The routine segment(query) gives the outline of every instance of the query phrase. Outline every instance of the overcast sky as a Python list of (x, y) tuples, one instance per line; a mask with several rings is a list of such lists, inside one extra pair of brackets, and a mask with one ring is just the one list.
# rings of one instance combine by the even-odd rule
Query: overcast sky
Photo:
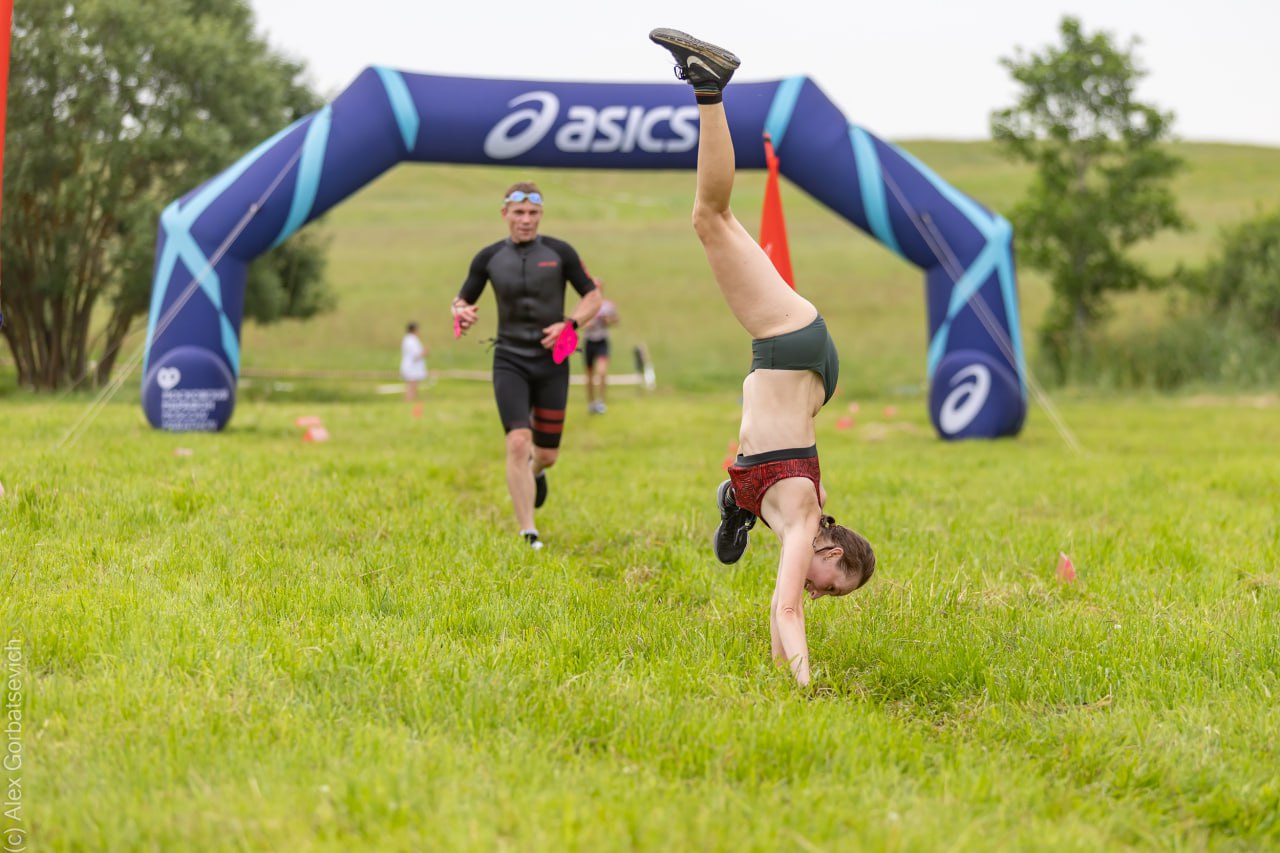
[(1175, 114), (1174, 133), (1184, 140), (1280, 144), (1280, 0), (1221, 0), (1195, 3), (1148, 0), (935, 0), (863, 2), (856, 0), (704, 0), (700, 2), (584, 0), (366, 0), (338, 3), (331, 0), (250, 0), (261, 31), (275, 49), (308, 64), (311, 84), (329, 98), (344, 89), (365, 66), (379, 64), (411, 72), (527, 80), (657, 82), (672, 80), (667, 54), (646, 38), (653, 26), (674, 27), (729, 48), (743, 59), (739, 80), (772, 80), (807, 74), (852, 121), (885, 138), (987, 139), (989, 112), (1011, 104), (1016, 90), (999, 60), (1019, 47), (1036, 52), (1057, 41), (1057, 26), (1064, 13), (1079, 16), (1088, 32), (1108, 30), (1120, 46), (1138, 36), (1136, 55), (1149, 74), (1138, 89), (1141, 98)]

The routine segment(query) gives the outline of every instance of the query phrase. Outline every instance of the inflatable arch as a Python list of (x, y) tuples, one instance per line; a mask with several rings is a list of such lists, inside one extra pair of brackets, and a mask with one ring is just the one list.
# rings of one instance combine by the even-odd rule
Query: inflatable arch
[[(142, 385), (142, 406), (151, 425), (168, 430), (221, 430), (232, 416), (239, 363), (246, 264), (401, 161), (572, 168), (695, 169), (699, 116), (686, 85), (549, 82), (466, 78), (408, 73), (384, 67), (369, 67), (332, 102), (267, 139), (228, 169), (169, 205), (160, 217)], [(1010, 225), (956, 189), (911, 155), (848, 121), (810, 78), (799, 76), (776, 81), (735, 83), (725, 102), (740, 169), (765, 169), (762, 133), (769, 132), (787, 179), (925, 272), (929, 342), (927, 357), (931, 419), (941, 438), (997, 437), (1018, 434), (1026, 414), (1025, 368), (1019, 329)]]

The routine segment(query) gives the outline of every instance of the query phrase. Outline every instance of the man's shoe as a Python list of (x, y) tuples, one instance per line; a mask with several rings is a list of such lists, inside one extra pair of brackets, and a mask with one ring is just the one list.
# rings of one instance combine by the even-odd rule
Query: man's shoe
[(534, 477), (535, 489), (535, 495), (534, 508), (541, 508), (545, 502), (548, 494), (548, 486), (545, 471), (538, 474)]
[(726, 480), (720, 484), (717, 493), (717, 503), (721, 516), (721, 521), (716, 531), (713, 545), (716, 556), (723, 564), (733, 564), (741, 558), (747, 547), (749, 538), (748, 533), (755, 523), (757, 517), (736, 505), (731, 480)]
[(689, 82), (695, 90), (695, 95), (700, 103), (718, 103), (721, 99), (721, 93), (740, 64), (740, 59), (732, 53), (715, 45), (699, 40), (682, 31), (666, 28), (656, 28), (648, 34), (651, 40), (669, 50), (676, 61), (675, 72), (677, 79)]
[(544, 547), (542, 542), (539, 537), (538, 533), (530, 531), (522, 533), (524, 539), (532, 550), (540, 550)]

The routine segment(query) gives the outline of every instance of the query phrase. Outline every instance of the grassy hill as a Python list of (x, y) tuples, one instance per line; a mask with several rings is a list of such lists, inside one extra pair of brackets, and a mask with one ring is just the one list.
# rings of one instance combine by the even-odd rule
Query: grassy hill
[[(340, 299), (336, 312), (303, 324), (290, 322), (265, 329), (246, 323), (242, 353), (246, 368), (395, 370), (402, 326), (411, 317), (422, 322), (435, 369), (485, 368), (490, 358), (478, 342), (492, 334), (492, 296), (482, 299), (484, 320), (478, 332), (456, 343), (451, 338), (447, 307), (476, 249), (506, 234), (498, 215), (501, 192), (512, 181), (528, 177), (538, 181), (548, 197), (543, 232), (573, 241), (618, 304), (623, 319), (614, 339), (624, 349), (641, 340), (650, 346), (661, 382), (687, 388), (722, 387), (740, 380), (750, 352), (745, 337), (724, 308), (688, 222), (693, 190), (692, 172), (561, 171), (406, 164), (392, 170), (314, 224), (332, 237), (330, 278)], [(921, 273), (793, 186), (784, 182), (783, 193), (798, 288), (817, 303), (834, 329), (847, 368), (842, 376), (846, 392), (876, 395), (924, 382), (926, 324)], [(1252, 215), (1263, 204), (1274, 203), (1280, 183), (1280, 148), (1182, 143), (1175, 148), (1189, 166), (1176, 183), (1178, 198), (1192, 224), (1188, 232), (1163, 234), (1138, 252), (1158, 270), (1202, 263), (1220, 227)], [(1007, 212), (1025, 191), (1030, 171), (1005, 160), (991, 143), (909, 141), (901, 144), (950, 182), (994, 210)], [(1030, 346), (1049, 295), (1043, 277), (1024, 268), (1019, 273), (1024, 332)], [(752, 231), (758, 226), (764, 172), (743, 172), (736, 189), (734, 209)], [(1120, 319), (1149, 316), (1158, 299), (1142, 294), (1119, 302)]]
[[(629, 370), (629, 348), (643, 341), (650, 348), (662, 386), (689, 389), (721, 388), (739, 382), (750, 355), (746, 338), (724, 308), (688, 222), (693, 190), (693, 172), (577, 171), (404, 164), (388, 172), (310, 226), (330, 239), (328, 278), (338, 298), (336, 311), (306, 322), (290, 321), (267, 327), (244, 323), (241, 362), (246, 371), (382, 371), (394, 376), (404, 323), (416, 318), (423, 326), (434, 370), (487, 369), (490, 357), (481, 342), (493, 334), (492, 296), (482, 297), (482, 322), (475, 333), (454, 343), (447, 308), (476, 249), (506, 234), (498, 214), (502, 189), (517, 179), (537, 179), (549, 197), (543, 232), (573, 241), (618, 304), (624, 322), (614, 330), (618, 370)], [(835, 332), (845, 365), (842, 390), (859, 396), (901, 393), (924, 386), (926, 325), (922, 273), (784, 180), (783, 193), (798, 288), (818, 304)], [(1173, 147), (1189, 164), (1174, 184), (1181, 206), (1191, 223), (1188, 231), (1162, 234), (1136, 251), (1158, 271), (1203, 263), (1220, 229), (1276, 203), (1280, 181), (1280, 148), (1180, 142)], [(1024, 193), (1031, 171), (1005, 159), (992, 143), (912, 140), (899, 143), (948, 181), (990, 208), (1006, 214)], [(1032, 371), (1036, 368), (1035, 331), (1050, 296), (1043, 276), (1024, 267), (1018, 270), (1023, 329)], [(735, 211), (751, 231), (758, 227), (765, 173), (741, 172), (735, 194)], [(1162, 298), (1138, 293), (1117, 299), (1116, 324), (1156, 323)], [(14, 389), (7, 351), (0, 353), (0, 393)], [(145, 316), (126, 343), (125, 356), (141, 347)], [(343, 393), (343, 383), (320, 383), (311, 393)]]

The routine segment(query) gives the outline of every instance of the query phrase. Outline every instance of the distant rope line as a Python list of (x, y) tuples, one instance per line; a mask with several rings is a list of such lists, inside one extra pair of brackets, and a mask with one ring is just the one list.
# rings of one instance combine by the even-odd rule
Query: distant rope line
[[(298, 161), (302, 153), (300, 147), (283, 166), (258, 199), (249, 206), (236, 225), (202, 267), (191, 279), (179, 296), (161, 316), (157, 321), (155, 335), (157, 339), (168, 327), (198, 288), (203, 277), (214, 268), (221, 258), (278, 187), (288, 172)], [(124, 363), (110, 382), (89, 405), (81, 416), (68, 430), (54, 446), (53, 450), (58, 451), (78, 440), (90, 423), (118, 391), (127, 377), (138, 367), (145, 352), (145, 341)]]
[[(891, 176), (886, 173), (884, 179), (894, 196), (907, 212), (918, 232), (939, 258), (954, 286), (964, 273), (964, 267), (941, 233), (937, 229), (928, 215), (919, 213), (910, 203)], [(1000, 325), (980, 292), (975, 292), (969, 302), (979, 320), (1010, 363), (1017, 366), (1019, 362), (1008, 335)], [(1022, 366), (1025, 372), (1028, 387), (1048, 416), (1061, 437), (1074, 452), (1082, 452), (1081, 446), (1028, 366), (1024, 362)]]
[[(263, 379), (340, 380), (377, 380), (391, 382), (403, 382), (401, 375), (395, 371), (324, 370), (320, 369), (315, 370), (288, 368), (275, 369), (269, 368), (243, 368), (240, 373), (241, 377)], [(492, 369), (450, 369), (429, 371), (428, 378), (435, 380), (492, 381)], [(606, 378), (609, 385), (644, 385), (647, 380), (642, 373), (609, 373)], [(586, 385), (586, 376), (574, 373), (569, 379), (572, 385)]]

